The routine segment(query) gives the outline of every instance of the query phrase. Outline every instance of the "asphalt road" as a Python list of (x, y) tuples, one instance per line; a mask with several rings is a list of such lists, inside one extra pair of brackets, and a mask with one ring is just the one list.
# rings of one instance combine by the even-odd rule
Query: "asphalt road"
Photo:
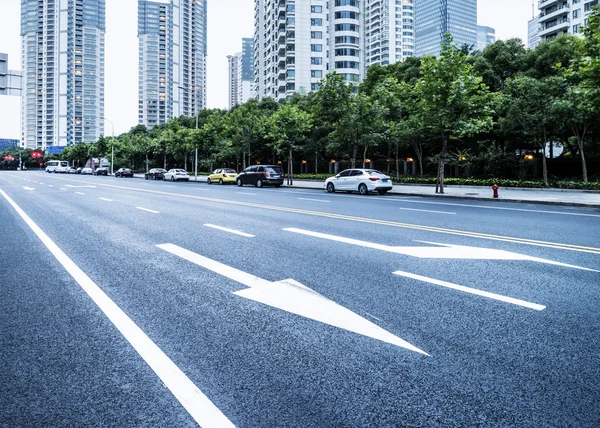
[(453, 200), (448, 202), (415, 197), (333, 194), (319, 191), (226, 186), (48, 174), (31, 172), (0, 172), (0, 296), (0, 426), (227, 426), (254, 427), (425, 426), (600, 426), (600, 210), (595, 209)]

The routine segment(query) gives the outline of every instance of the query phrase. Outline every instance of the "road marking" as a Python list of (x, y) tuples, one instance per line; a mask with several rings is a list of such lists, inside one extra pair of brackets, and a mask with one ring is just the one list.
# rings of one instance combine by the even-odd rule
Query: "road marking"
[(64, 188), (60, 188), (60, 190), (66, 191), (68, 189)]
[(173, 244), (163, 244), (156, 246), (197, 265), (245, 285), (250, 288), (234, 292), (233, 294), (291, 313), (398, 346), (424, 355), (428, 354), (364, 318), (323, 296), (302, 284), (292, 279), (275, 282), (269, 281), (234, 268), (185, 249)]
[(48, 187), (55, 187), (52, 185), (48, 185)]
[(391, 246), (327, 234), (294, 228), (284, 228), (285, 231), (338, 242), (399, 254), (421, 258), (440, 259), (460, 259), (483, 260), (510, 260), (531, 261), (558, 266), (565, 267), (594, 272), (600, 272), (600, 271), (583, 267), (572, 265), (506, 251), (486, 248), (464, 246), (438, 243), (433, 242), (419, 241), (427, 244), (436, 245), (436, 247), (416, 246)]
[(236, 192), (237, 194), (248, 195), (257, 195), (256, 193), (240, 192)]
[(23, 185), (23, 189), (29, 191), (35, 190), (35, 188), (24, 186)]
[(153, 210), (141, 207), (136, 207), (136, 209), (152, 213), (156, 214), (160, 214), (160, 212), (158, 211)]
[(158, 376), (182, 405), (200, 426), (213, 427), (231, 427), (235, 426), (227, 418), (140, 328), (101, 290), (99, 286), (70, 259), (5, 192), (0, 189), (0, 192), (48, 249), (57, 260), (81, 287), (109, 319), (137, 352)]
[(460, 291), (508, 303), (540, 311), (544, 310), (546, 306), (533, 303), (505, 296), (476, 289), (439, 280), (401, 271), (397, 271), (392, 274), (425, 282)]
[(331, 201), (327, 200), (314, 199), (306, 198), (296, 198), (299, 200), (311, 201), (320, 202), (328, 203)]
[(239, 231), (211, 224), (204, 224), (204, 226), (220, 230), (234, 234), (250, 238), (254, 237), (256, 235), (253, 235)]
[(456, 213), (454, 212), (435, 211), (429, 210), (415, 209), (407, 208), (399, 208), (400, 210), (415, 211), (421, 212), (436, 213), (441, 214), (456, 215)]
[[(598, 214), (589, 214), (555, 211), (540, 210), (517, 208), (500, 207), (469, 204), (463, 204), (444, 202), (418, 201), (398, 198), (371, 198), (374, 199), (385, 200), (390, 201), (412, 203), (420, 204), (437, 205), (464, 207), (497, 210), (537, 213), (576, 216), (600, 217)], [(582, 209), (578, 207), (563, 207), (566, 209)], [(527, 205), (531, 206), (535, 207), (535, 205)]]
[(81, 195), (85, 195), (85, 193), (79, 192), (75, 192), (76, 194)]
[(41, 182), (38, 184), (45, 185), (45, 183)]
[(98, 199), (105, 201), (110, 202), (114, 201), (112, 199), (104, 198), (100, 198)]
[(76, 188), (96, 188), (96, 186), (88, 185), (76, 185), (78, 186), (72, 185), (65, 185), (65, 187)]
[[(360, 217), (326, 212), (305, 210), (279, 206), (207, 197), (162, 191), (106, 184), (98, 184), (101, 186), (147, 193), (213, 202), (236, 206), (240, 206), (263, 209), (271, 211), (276, 211), (300, 214), (311, 216), (337, 219), (362, 223), (373, 224), (417, 230), (475, 238), (514, 243), (524, 245), (529, 245), (556, 249), (594, 254), (600, 255), (600, 248), (574, 245), (570, 244), (556, 243), (522, 238), (451, 229), (390, 221), (364, 217)], [(57, 177), (58, 180), (69, 181), (73, 180)]]

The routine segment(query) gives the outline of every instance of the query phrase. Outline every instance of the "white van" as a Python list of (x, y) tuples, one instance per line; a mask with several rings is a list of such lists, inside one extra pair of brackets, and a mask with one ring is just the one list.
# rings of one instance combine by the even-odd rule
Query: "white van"
[(68, 161), (63, 161), (53, 160), (51, 161), (46, 162), (46, 167), (45, 171), (49, 173), (53, 172), (56, 173), (68, 173), (69, 163)]

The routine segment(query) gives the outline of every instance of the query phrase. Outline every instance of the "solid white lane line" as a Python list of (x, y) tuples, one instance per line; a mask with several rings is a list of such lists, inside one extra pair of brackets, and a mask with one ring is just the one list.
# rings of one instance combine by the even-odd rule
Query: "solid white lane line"
[(456, 213), (454, 212), (452, 212), (437, 211), (429, 210), (415, 209), (407, 208), (399, 208), (399, 210), (415, 211), (420, 212), (434, 213), (441, 214), (456, 215)]
[(393, 274), (429, 283), (456, 290), (508, 303), (540, 311), (544, 310), (546, 306), (533, 303), (514, 298), (508, 297), (472, 288), (430, 278), (402, 271), (395, 271)]
[(258, 194), (254, 193), (242, 192), (235, 192), (238, 194), (246, 195), (250, 195), (254, 196)]
[(81, 195), (85, 195), (85, 193), (79, 192), (75, 192), (76, 194)]
[(311, 201), (320, 202), (328, 203), (331, 201), (327, 200), (314, 199), (308, 198), (296, 198), (299, 200)]
[(88, 277), (33, 221), (5, 192), (0, 189), (0, 193), (18, 213), (58, 261), (109, 319), (173, 394), (182, 405), (200, 426), (207, 427), (234, 427), (231, 422), (198, 388), (140, 328)]
[(216, 229), (238, 235), (250, 238), (254, 237), (256, 235), (253, 235), (239, 231), (211, 224), (204, 224), (204, 226)]
[(152, 213), (156, 214), (160, 214), (160, 212), (158, 211), (153, 210), (141, 207), (136, 207), (136, 209)]
[(110, 202), (114, 201), (112, 199), (104, 198), (100, 198), (98, 199), (105, 201)]

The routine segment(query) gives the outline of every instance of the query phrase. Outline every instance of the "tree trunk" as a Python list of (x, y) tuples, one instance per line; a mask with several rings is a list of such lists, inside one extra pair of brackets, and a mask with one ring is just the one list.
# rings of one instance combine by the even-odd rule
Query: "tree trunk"
[(318, 174), (318, 152), (315, 152), (315, 174)]
[(288, 161), (288, 185), (293, 185), (293, 157), (292, 159), (293, 152), (291, 146), (289, 150)]
[(544, 137), (543, 141), (541, 145), (542, 149), (542, 161), (543, 177), (543, 181), (546, 186), (548, 185), (548, 175), (546, 157), (546, 147), (547, 135), (545, 126), (544, 125), (543, 133), (544, 133), (543, 137)]
[(148, 170), (149, 161), (148, 157), (148, 153), (146, 151), (145, 155), (146, 159), (146, 173), (147, 173), (149, 169)]
[(400, 177), (399, 160), (399, 144), (397, 141), (395, 148), (395, 158), (396, 172), (396, 176), (399, 177)]
[(588, 178), (586, 161), (584, 151), (584, 141), (582, 140), (580, 141), (578, 137), (577, 145), (578, 144), (581, 157), (582, 167), (582, 172), (584, 184), (588, 182)]
[(184, 154), (184, 168), (187, 172), (187, 150)]
[(351, 161), (351, 168), (353, 168), (354, 169), (356, 165), (356, 159), (358, 147), (358, 145), (354, 143), (353, 150)]
[(164, 155), (164, 169), (167, 169), (167, 156), (165, 152)]
[(246, 153), (244, 148), (243, 152), (243, 156), (242, 167), (244, 170), (246, 167)]
[(366, 159), (368, 147), (366, 144), (363, 153), (363, 169), (367, 168), (366, 167)]
[(442, 134), (442, 150), (440, 154), (439, 167), (438, 171), (439, 191), (440, 194), (444, 194), (444, 175), (445, 161), (445, 157), (447, 150), (447, 138), (445, 134)]

